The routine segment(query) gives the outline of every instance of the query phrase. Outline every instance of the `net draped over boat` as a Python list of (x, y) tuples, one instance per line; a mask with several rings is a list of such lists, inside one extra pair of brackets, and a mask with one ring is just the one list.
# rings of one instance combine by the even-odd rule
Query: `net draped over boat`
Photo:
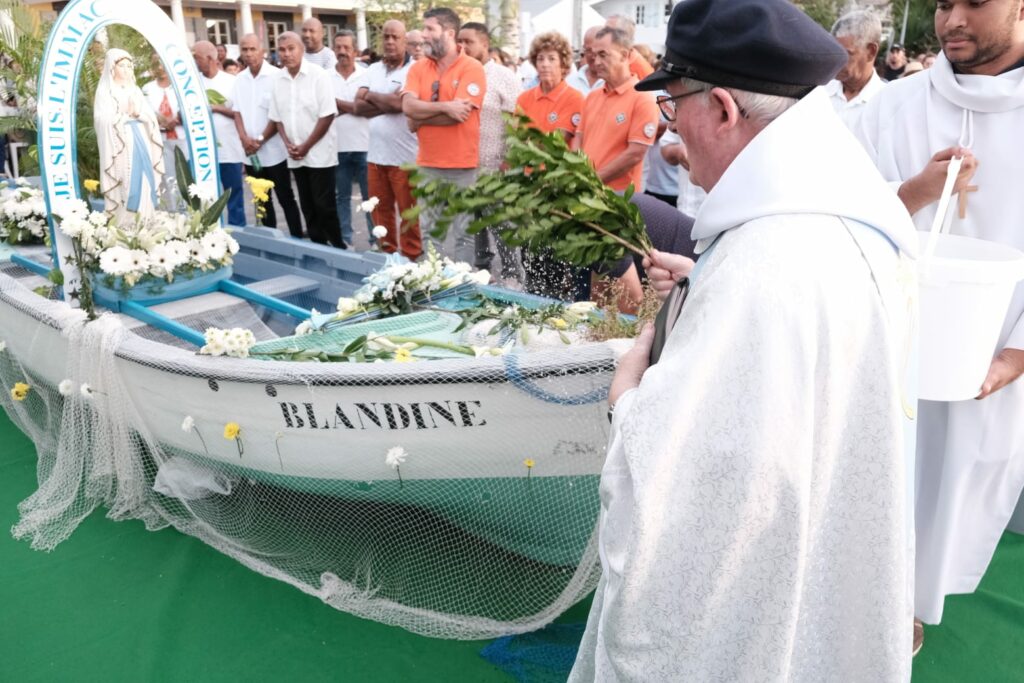
[[(169, 526), (196, 537), (264, 575), (285, 581), (338, 609), (432, 637), (476, 639), (536, 630), (590, 592), (597, 581), (596, 523), (599, 510), (598, 483), (607, 434), (605, 400), (615, 362), (607, 344), (556, 345), (499, 357), (455, 358), (407, 363), (303, 363), (201, 356), (165, 333), (111, 313), (87, 324), (83, 313), (32, 292), (43, 280), (16, 265), (0, 263), (0, 383), (0, 404), (37, 447), (39, 488), (20, 505), (20, 520), (11, 531), (40, 550), (52, 550), (98, 507), (114, 520), (139, 519), (151, 530)], [(267, 344), (281, 335), (268, 311), (217, 292), (182, 310), (177, 320), (195, 329), (245, 327)], [(9, 391), (20, 382), (30, 387), (20, 401)], [(300, 294), (289, 300), (307, 308), (318, 303)]]

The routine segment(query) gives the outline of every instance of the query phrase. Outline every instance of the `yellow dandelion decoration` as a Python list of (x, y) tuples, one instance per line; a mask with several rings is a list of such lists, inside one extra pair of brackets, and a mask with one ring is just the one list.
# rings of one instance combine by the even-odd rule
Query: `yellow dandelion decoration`
[(528, 476), (528, 480), (531, 478), (532, 470), (535, 465), (535, 460), (528, 458), (523, 461), (523, 463), (527, 468)]
[(556, 330), (564, 330), (568, 328), (568, 323), (564, 319), (560, 318), (552, 318), (548, 320)]
[(239, 457), (241, 458), (244, 451), (244, 447), (242, 442), (240, 425), (235, 422), (229, 422), (224, 426), (223, 437), (227, 440), (234, 441), (238, 449)]
[(94, 179), (87, 179), (83, 181), (83, 185), (86, 191), (90, 193), (95, 193), (100, 189), (100, 184), (98, 180)]
[(410, 350), (403, 347), (401, 347), (395, 350), (394, 357), (394, 362), (412, 362), (415, 360)]
[(11, 390), (10, 394), (13, 400), (18, 401), (24, 401), (27, 397), (31, 388), (27, 383), (21, 382), (17, 382)]

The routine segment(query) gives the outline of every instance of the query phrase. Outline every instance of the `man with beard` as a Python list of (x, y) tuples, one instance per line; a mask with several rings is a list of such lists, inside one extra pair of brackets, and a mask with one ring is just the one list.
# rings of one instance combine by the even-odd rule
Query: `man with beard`
[(336, 63), (336, 57), (334, 52), (324, 44), (324, 30), (323, 25), (317, 18), (311, 18), (304, 21), (301, 26), (302, 42), (305, 50), (304, 59), (309, 62), (325, 70), (332, 70)]
[[(486, 77), (483, 66), (476, 60), (467, 55), (455, 44), (460, 22), (458, 15), (448, 8), (433, 8), (424, 13), (423, 31), (425, 58), (415, 63), (410, 69), (402, 96), (402, 107), (410, 129), (417, 132), (419, 147), (417, 162), (423, 175), (429, 178), (440, 178), (466, 188), (475, 182), (478, 173), (480, 138), (480, 111), (486, 92)], [(441, 253), (456, 260), (472, 264), (475, 258), (475, 240), (466, 232), (469, 216), (461, 215), (453, 221), (443, 244), (435, 243)], [(437, 210), (425, 210), (420, 214), (421, 228), (428, 235), (436, 220)]]
[(855, 130), (864, 105), (882, 89), (884, 83), (873, 68), (881, 42), (882, 26), (877, 14), (868, 10), (858, 10), (842, 16), (832, 28), (832, 34), (848, 53), (850, 59), (826, 88), (836, 112), (850, 130)]
[[(303, 233), (299, 209), (294, 195), (286, 161), (288, 155), (275, 123), (269, 120), (269, 109), (273, 85), (281, 70), (264, 61), (264, 49), (257, 34), (247, 34), (240, 39), (241, 59), (247, 68), (236, 77), (234, 110), (239, 114), (236, 121), (243, 148), (249, 159), (244, 168), (248, 176), (270, 180), (274, 183), (274, 192), (284, 212), (290, 235), (301, 238)], [(273, 200), (264, 204), (265, 213), (263, 224), (269, 227), (277, 227), (276, 214)]]
[[(861, 121), (861, 138), (884, 176), (893, 183), (920, 231), (930, 229), (952, 157), (963, 157), (963, 164), (954, 188), (961, 200), (952, 202), (951, 233), (989, 240), (1024, 249), (1024, 205), (1019, 196), (1024, 180), (1024, 165), (1017, 144), (1024, 126), (1024, 7), (1021, 0), (993, 0), (981, 4), (968, 0), (939, 0), (935, 13), (935, 29), (943, 50), (932, 67), (923, 74), (888, 85), (867, 107)], [(922, 401), (920, 407), (916, 469), (916, 616), (926, 624), (940, 622), (945, 595), (974, 592), (986, 569), (1024, 486), (1024, 382), (1016, 381), (1024, 371), (1024, 286), (1017, 286), (999, 339), (998, 350), (976, 400), (951, 403)], [(923, 640), (923, 630), (918, 626), (915, 636)]]

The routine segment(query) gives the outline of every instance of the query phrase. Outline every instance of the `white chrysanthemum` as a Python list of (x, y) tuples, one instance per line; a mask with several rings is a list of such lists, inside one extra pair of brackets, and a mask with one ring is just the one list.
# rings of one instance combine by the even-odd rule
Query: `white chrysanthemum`
[(388, 234), (388, 229), (382, 225), (378, 225), (373, 228), (372, 232), (373, 236), (377, 239), (381, 239), (385, 238)]
[(103, 272), (110, 275), (117, 276), (123, 275), (131, 270), (131, 256), (129, 250), (123, 247), (118, 246), (114, 246), (102, 252), (100, 256), (100, 267)]
[(366, 213), (372, 212), (376, 208), (379, 203), (379, 199), (376, 197), (372, 197), (360, 203), (359, 211)]
[(143, 273), (149, 270), (150, 266), (150, 258), (146, 251), (139, 249), (133, 249), (128, 252), (129, 271), (136, 273)]
[(184, 419), (181, 426), (182, 431), (188, 433), (192, 431), (194, 427), (194, 419), (188, 414)]
[(89, 223), (96, 227), (106, 226), (108, 222), (108, 217), (105, 213), (96, 211), (89, 214), (87, 219)]
[(225, 237), (227, 246), (227, 250), (230, 255), (236, 255), (240, 249), (239, 243), (232, 237), (229, 234), (225, 233)]
[(188, 245), (191, 261), (199, 265), (205, 265), (210, 259), (210, 255), (199, 240), (191, 240)]
[(86, 383), (82, 383), (80, 387), (80, 395), (87, 400), (92, 400), (94, 392), (90, 385)]
[(337, 312), (343, 315), (347, 315), (356, 312), (361, 308), (361, 303), (354, 298), (348, 297), (339, 297), (337, 304)]
[(296, 336), (303, 336), (309, 334), (313, 332), (311, 321), (307, 320), (299, 324), (295, 329), (293, 334)]
[(65, 202), (61, 205), (58, 213), (63, 218), (67, 218), (73, 216), (86, 220), (90, 213), (90, 207), (86, 202), (80, 199), (72, 199)]
[(221, 230), (215, 230), (208, 233), (201, 238), (200, 243), (203, 248), (212, 260), (219, 261), (223, 259), (227, 253), (228, 246), (227, 235)]
[(86, 221), (76, 216), (70, 216), (65, 218), (61, 221), (59, 226), (62, 233), (71, 238), (76, 238), (80, 236), (83, 230), (88, 224)]
[(61, 395), (66, 396), (70, 396), (74, 391), (74, 383), (69, 379), (63, 379), (58, 385), (58, 390)]
[(408, 454), (403, 447), (399, 446), (391, 448), (387, 451), (385, 461), (387, 466), (396, 469), (402, 464), (404, 464), (408, 456)]

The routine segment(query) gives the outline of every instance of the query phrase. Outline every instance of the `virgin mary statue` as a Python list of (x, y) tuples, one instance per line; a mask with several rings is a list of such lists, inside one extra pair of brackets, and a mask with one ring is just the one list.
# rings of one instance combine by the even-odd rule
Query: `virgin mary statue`
[(136, 84), (132, 57), (127, 51), (113, 48), (107, 51), (94, 102), (94, 124), (97, 136), (100, 161), (100, 185), (105, 201), (105, 209), (118, 215), (128, 212), (148, 214), (155, 208), (164, 173), (161, 136), (157, 119), (141, 90)]

